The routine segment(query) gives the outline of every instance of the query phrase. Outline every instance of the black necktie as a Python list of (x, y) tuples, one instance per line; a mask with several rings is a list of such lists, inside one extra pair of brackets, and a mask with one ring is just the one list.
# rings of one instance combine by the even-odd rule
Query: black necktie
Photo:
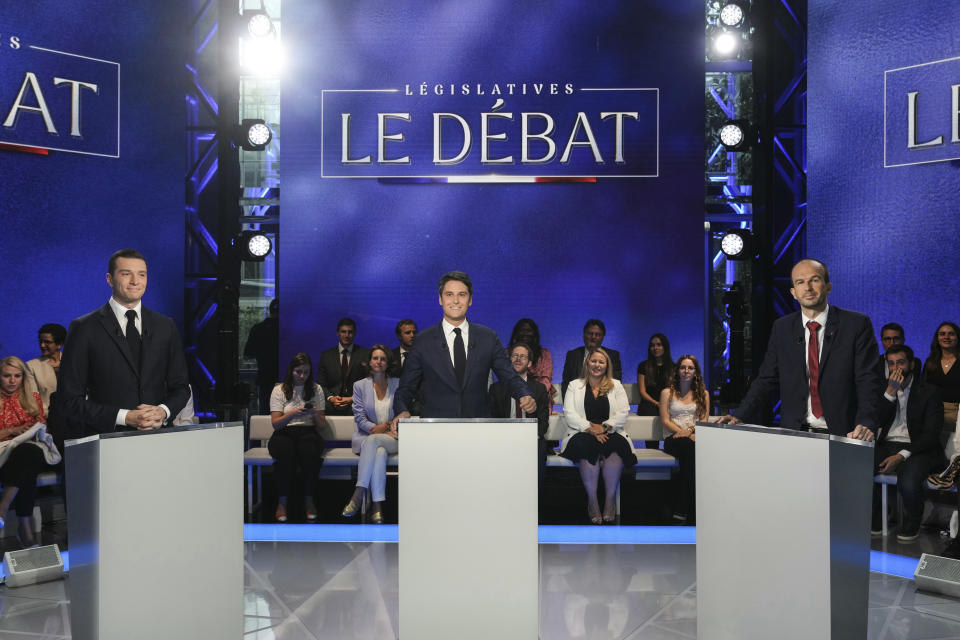
[(347, 396), (347, 391), (349, 371), (348, 352), (345, 348), (342, 352), (341, 369), (341, 379), (340, 396)]
[(456, 335), (454, 342), (454, 366), (458, 384), (462, 386), (465, 374), (466, 362), (466, 356), (464, 342), (461, 333), (461, 329), (458, 327), (453, 330)]
[(141, 337), (139, 332), (136, 327), (136, 319), (137, 315), (135, 310), (128, 310), (125, 314), (127, 319), (125, 335), (129, 347), (136, 367), (138, 371), (140, 367), (141, 349)]

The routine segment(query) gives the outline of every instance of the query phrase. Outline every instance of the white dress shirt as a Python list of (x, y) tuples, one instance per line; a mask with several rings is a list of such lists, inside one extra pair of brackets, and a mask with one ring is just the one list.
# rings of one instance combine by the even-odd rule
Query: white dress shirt
[[(892, 396), (884, 391), (884, 397), (889, 401), (895, 401), (898, 403), (896, 415), (886, 435), (886, 440), (892, 442), (907, 443), (911, 442), (907, 425), (907, 406), (912, 385), (913, 379), (912, 374), (909, 383), (898, 391), (896, 397)], [(910, 457), (910, 451), (903, 449), (898, 453), (906, 459)]]
[(460, 328), (464, 346), (464, 352), (468, 357), (468, 348), (469, 342), (468, 338), (469, 332), (469, 323), (465, 320), (457, 327), (451, 324), (445, 318), (441, 324), (446, 340), (451, 360), (455, 368), (454, 347), (454, 343), (456, 336), (453, 329)]
[[(801, 316), (804, 327), (805, 344), (804, 349), (804, 360), (809, 380), (809, 359), (807, 354), (809, 353), (810, 331), (806, 326), (808, 322), (813, 321), (818, 322), (820, 326), (817, 333), (818, 345), (818, 361), (822, 360), (822, 352), (824, 343), (825, 329), (829, 309), (829, 305), (819, 314), (813, 318), (809, 318), (801, 312)], [(807, 409), (807, 415), (806, 419), (809, 426), (819, 428), (829, 428), (824, 415), (818, 418), (814, 416), (812, 409), (812, 403), (808, 390)], [(822, 406), (822, 391), (821, 389), (821, 408)]]

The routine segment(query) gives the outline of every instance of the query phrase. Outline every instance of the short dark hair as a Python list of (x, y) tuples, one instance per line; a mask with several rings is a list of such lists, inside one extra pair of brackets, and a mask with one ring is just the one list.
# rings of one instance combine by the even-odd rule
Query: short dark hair
[(894, 330), (898, 332), (901, 337), (905, 337), (905, 332), (902, 326), (895, 322), (890, 322), (882, 326), (880, 331), (881, 335), (888, 330)]
[(468, 295), (472, 298), (473, 285), (469, 275), (464, 272), (455, 270), (447, 273), (442, 276), (438, 283), (438, 294), (442, 295), (443, 290), (446, 283), (453, 280), (463, 283), (468, 288)]
[(396, 325), (395, 330), (395, 334), (399, 337), (401, 333), (401, 328), (406, 325), (412, 325), (417, 329), (417, 326), (414, 320), (406, 318), (399, 321)]
[(278, 298), (273, 298), (269, 304), (268, 311), (270, 315), (278, 314)]
[(356, 331), (356, 324), (354, 320), (348, 317), (344, 317), (339, 320), (337, 324), (337, 330), (344, 326), (348, 326), (352, 328)]
[(914, 353), (911, 347), (904, 344), (895, 344), (886, 350), (884, 357), (885, 359), (891, 355), (902, 353), (906, 354), (908, 362), (913, 363), (914, 359)]
[(602, 320), (594, 318), (590, 318), (584, 325), (583, 332), (586, 333), (590, 326), (598, 326), (601, 330), (605, 337), (606, 331), (605, 325)]
[(508, 354), (512, 355), (514, 350), (518, 347), (524, 347), (528, 352), (528, 357), (532, 356), (533, 351), (530, 345), (524, 342), (518, 341), (511, 344), (508, 350)]
[(113, 253), (109, 259), (108, 264), (108, 274), (113, 275), (116, 269), (116, 261), (120, 258), (129, 258), (142, 260), (146, 263), (145, 257), (136, 250), (127, 248), (119, 250)]
[(59, 324), (53, 323), (49, 323), (42, 325), (38, 331), (38, 338), (43, 334), (47, 333), (51, 335), (55, 343), (61, 345), (65, 342), (67, 332), (66, 328)]

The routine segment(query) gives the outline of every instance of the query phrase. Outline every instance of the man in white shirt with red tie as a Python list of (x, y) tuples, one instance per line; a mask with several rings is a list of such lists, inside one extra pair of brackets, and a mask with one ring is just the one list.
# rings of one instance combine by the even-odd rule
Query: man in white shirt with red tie
[(872, 325), (868, 316), (827, 304), (828, 296), (832, 289), (827, 268), (820, 260), (803, 259), (794, 266), (791, 273), (791, 292), (801, 309), (774, 321), (768, 346), (759, 373), (739, 407), (720, 421), (732, 423), (760, 415), (764, 406), (777, 391), (781, 400), (781, 427), (827, 433), (869, 441), (873, 440), (877, 426), (876, 404), (882, 388), (882, 377), (876, 365), (879, 355)]

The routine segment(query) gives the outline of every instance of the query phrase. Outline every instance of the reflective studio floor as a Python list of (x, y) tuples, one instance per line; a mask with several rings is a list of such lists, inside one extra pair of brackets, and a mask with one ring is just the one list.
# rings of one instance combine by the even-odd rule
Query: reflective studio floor
[[(541, 595), (541, 637), (545, 639), (587, 639), (676, 640), (696, 638), (695, 530), (685, 527), (612, 527), (540, 526)], [(397, 637), (398, 589), (396, 526), (272, 525), (247, 525), (245, 552), (245, 638), (263, 640), (388, 639)], [(960, 638), (960, 601), (917, 592), (910, 578), (917, 560), (874, 551), (872, 563), (868, 638), (880, 640), (931, 640)], [(0, 586), (0, 639), (70, 638), (69, 578), (60, 581), (14, 589)]]

